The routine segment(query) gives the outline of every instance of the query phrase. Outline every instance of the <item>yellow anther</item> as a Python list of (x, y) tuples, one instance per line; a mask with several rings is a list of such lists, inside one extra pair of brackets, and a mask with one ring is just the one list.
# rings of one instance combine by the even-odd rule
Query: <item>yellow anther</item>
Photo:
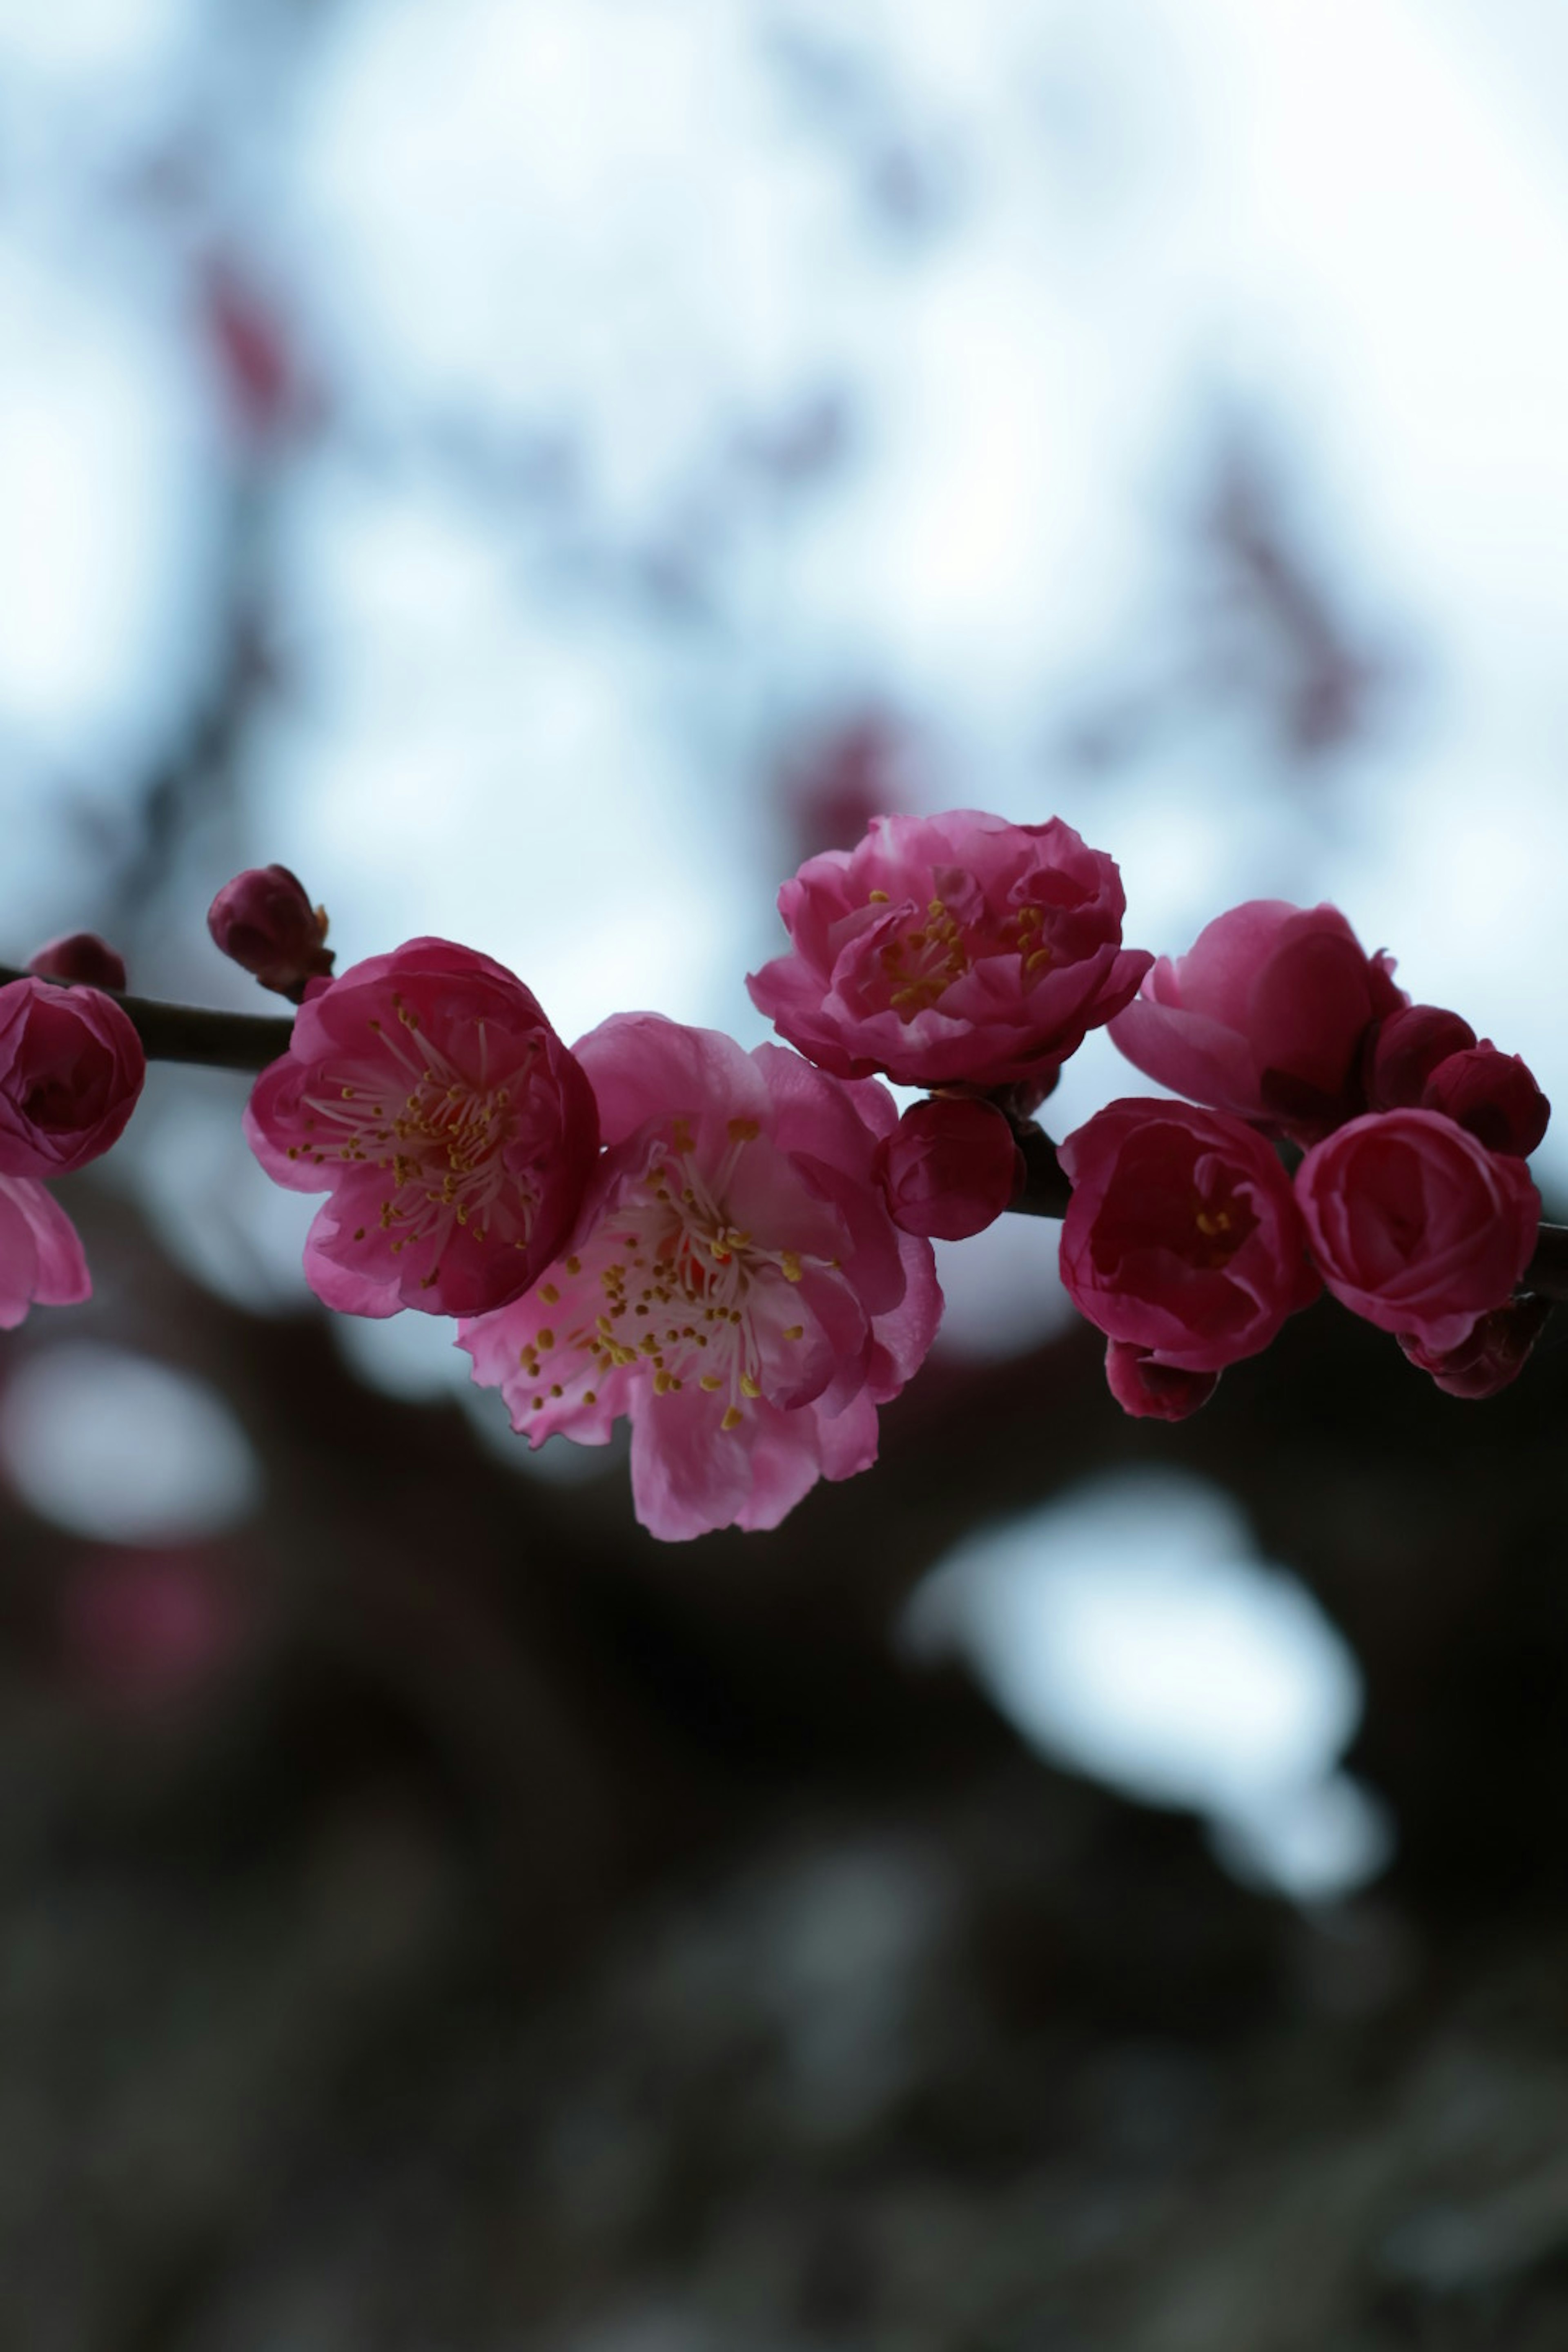
[(868, 894), (868, 902), (874, 904), (886, 904), (889, 903), (889, 894), (884, 890), (873, 888)]
[(791, 1251), (783, 1251), (780, 1256), (781, 1270), (786, 1281), (796, 1285), (802, 1278), (803, 1268), (798, 1255)]
[(584, 1405), (591, 1406), (596, 1404), (597, 1401), (596, 1391), (590, 1390), (584, 1391), (582, 1401)]
[(702, 1390), (710, 1393), (718, 1391), (722, 1387), (722, 1382), (719, 1377), (710, 1373), (700, 1376), (700, 1385)]
[(581, 1273), (581, 1259), (575, 1255), (571, 1255), (564, 1261), (567, 1273), (574, 1276)]
[(555, 1334), (552, 1327), (542, 1327), (538, 1333), (536, 1344), (542, 1350), (548, 1350), (553, 1348), (555, 1341)]
[(744, 1118), (734, 1118), (728, 1122), (727, 1132), (731, 1142), (738, 1144), (756, 1139), (760, 1133), (760, 1124), (755, 1119)]
[(793, 1341), (800, 1339), (804, 1334), (804, 1325), (796, 1324), (784, 1328), (783, 1336), (785, 1339)]
[(742, 1374), (740, 1382), (742, 1393), (749, 1399), (754, 1401), (760, 1399), (763, 1393), (761, 1387), (749, 1374)]
[(743, 1416), (738, 1406), (731, 1405), (726, 1411), (721, 1420), (721, 1430), (727, 1433), (732, 1431), (741, 1425)]
[(558, 1288), (552, 1284), (546, 1284), (541, 1286), (540, 1296), (544, 1302), (552, 1306), (559, 1302), (560, 1295)]

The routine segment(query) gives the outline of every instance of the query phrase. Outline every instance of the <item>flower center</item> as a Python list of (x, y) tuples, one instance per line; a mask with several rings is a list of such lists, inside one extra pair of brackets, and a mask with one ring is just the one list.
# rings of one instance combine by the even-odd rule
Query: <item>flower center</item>
[[(599, 1310), (563, 1334), (542, 1326), (519, 1349), (521, 1370), (539, 1385), (531, 1403), (534, 1412), (564, 1395), (563, 1381), (605, 1381), (616, 1370), (639, 1370), (661, 1397), (694, 1384), (708, 1395), (726, 1398), (720, 1427), (728, 1433), (741, 1426), (748, 1404), (763, 1397), (763, 1342), (758, 1309), (782, 1285), (798, 1285), (805, 1269), (832, 1263), (813, 1254), (764, 1244), (732, 1221), (724, 1195), (741, 1152), (761, 1131), (752, 1119), (729, 1122), (729, 1150), (718, 1171), (705, 1179), (697, 1164), (689, 1124), (677, 1118), (668, 1141), (654, 1145), (645, 1172), (629, 1182), (581, 1255), (565, 1260), (566, 1275), (597, 1282)], [(547, 1281), (535, 1295), (546, 1308), (560, 1304), (558, 1286)], [(781, 1339), (793, 1343), (804, 1338), (804, 1323), (784, 1326)], [(592, 1384), (579, 1393), (584, 1405), (598, 1402)]]
[[(931, 898), (923, 916), (912, 916), (879, 950), (880, 969), (888, 989), (888, 1003), (906, 1024), (939, 1002), (951, 985), (968, 972), (975, 962), (997, 956), (1018, 955), (1025, 982), (1040, 975), (1052, 964), (1052, 951), (1040, 939), (1042, 918), (1040, 907), (1028, 903), (998, 918), (987, 908), (978, 920), (962, 923), (940, 896)], [(875, 889), (868, 894), (868, 904), (888, 904), (888, 894)]]
[[(326, 1129), (321, 1142), (289, 1150), (289, 1158), (307, 1157), (318, 1165), (374, 1166), (391, 1177), (379, 1208), (379, 1226), (395, 1236), (389, 1245), (394, 1255), (416, 1244), (433, 1244), (437, 1256), (421, 1285), (430, 1288), (439, 1277), (439, 1255), (459, 1229), (479, 1246), (496, 1240), (526, 1249), (540, 1197), (524, 1172), (507, 1163), (503, 1150), (516, 1131), (519, 1087), (539, 1046), (528, 1039), (523, 1060), (501, 1083), (489, 1081), (488, 1026), (482, 1018), (474, 1024), (479, 1060), (478, 1078), (458, 1067), (423, 1029), (418, 1017), (395, 994), (393, 1001), (402, 1037), (372, 1017), (375, 1062), (322, 1074), (325, 1091), (306, 1097), (306, 1127)], [(367, 1229), (361, 1225), (353, 1237), (362, 1241)]]

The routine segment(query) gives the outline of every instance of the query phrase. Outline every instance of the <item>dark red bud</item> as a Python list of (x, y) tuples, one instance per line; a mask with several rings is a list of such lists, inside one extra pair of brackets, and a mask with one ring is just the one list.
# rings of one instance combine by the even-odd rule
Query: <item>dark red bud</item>
[(1110, 1340), (1106, 1350), (1106, 1378), (1112, 1395), (1129, 1415), (1174, 1422), (1185, 1419), (1209, 1401), (1217, 1387), (1220, 1374), (1182, 1370), (1156, 1363), (1149, 1351), (1128, 1342)]
[(37, 950), (26, 969), (34, 975), (67, 982), (81, 983), (115, 992), (124, 992), (128, 982), (124, 961), (117, 951), (95, 933), (80, 932), (52, 940)]
[(312, 907), (301, 884), (288, 867), (275, 865), (241, 873), (219, 891), (207, 913), (208, 929), (218, 950), (255, 976), (263, 986), (299, 1003), (311, 978), (331, 976), (335, 954), (324, 945), (329, 923), (324, 908)]
[(1467, 1401), (1489, 1398), (1510, 1385), (1521, 1370), (1551, 1312), (1550, 1300), (1529, 1294), (1514, 1299), (1479, 1318), (1468, 1339), (1454, 1349), (1439, 1352), (1426, 1349), (1411, 1335), (1400, 1335), (1399, 1343), (1411, 1362), (1430, 1374), (1439, 1390)]
[(1521, 1056), (1501, 1054), (1486, 1040), (1477, 1047), (1451, 1055), (1432, 1071), (1422, 1096), (1422, 1107), (1445, 1113), (1492, 1150), (1524, 1159), (1542, 1140), (1550, 1118), (1550, 1105)]
[(1426, 1081), (1440, 1063), (1477, 1044), (1474, 1030), (1458, 1013), (1431, 1005), (1416, 1004), (1397, 1010), (1370, 1032), (1367, 1053), (1366, 1088), (1369, 1108), (1377, 1110), (1422, 1107)]

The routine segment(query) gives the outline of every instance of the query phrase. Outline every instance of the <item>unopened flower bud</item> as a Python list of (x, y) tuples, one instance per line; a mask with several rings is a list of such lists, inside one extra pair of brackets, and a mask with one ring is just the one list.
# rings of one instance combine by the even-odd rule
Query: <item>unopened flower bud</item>
[(65, 982), (79, 983), (122, 992), (127, 985), (126, 967), (121, 955), (99, 936), (89, 931), (66, 935), (45, 943), (29, 960), (27, 971), (38, 976)]
[(1113, 1398), (1129, 1415), (1174, 1422), (1187, 1418), (1208, 1401), (1218, 1385), (1219, 1373), (1184, 1370), (1155, 1361), (1149, 1350), (1131, 1343), (1111, 1339), (1106, 1352), (1106, 1379)]
[(1006, 1118), (990, 1104), (972, 1097), (938, 1095), (911, 1107), (879, 1148), (878, 1165), (894, 1222), (907, 1233), (956, 1241), (984, 1231), (1008, 1207), (1025, 1173), (1022, 1158)]
[(1436, 1385), (1447, 1393), (1468, 1400), (1481, 1400), (1498, 1393), (1519, 1376), (1551, 1311), (1551, 1301), (1532, 1294), (1512, 1299), (1479, 1318), (1467, 1339), (1452, 1349), (1436, 1350), (1425, 1347), (1414, 1335), (1400, 1334), (1400, 1344), (1410, 1361), (1431, 1375)]
[(1550, 1117), (1550, 1105), (1521, 1056), (1504, 1055), (1484, 1039), (1477, 1047), (1450, 1055), (1429, 1076), (1422, 1098), (1425, 1107), (1445, 1113), (1492, 1150), (1524, 1158), (1533, 1151), (1545, 1134)]
[(1376, 1024), (1369, 1035), (1366, 1058), (1367, 1107), (1378, 1110), (1423, 1106), (1426, 1084), (1434, 1070), (1448, 1057), (1476, 1045), (1475, 1031), (1457, 1013), (1427, 1004), (1411, 1004), (1396, 1011)]
[(335, 954), (324, 945), (329, 923), (324, 908), (312, 907), (301, 884), (289, 868), (274, 865), (241, 873), (220, 890), (208, 911), (208, 929), (219, 950), (250, 972), (263, 986), (299, 1003), (310, 979), (331, 975)]

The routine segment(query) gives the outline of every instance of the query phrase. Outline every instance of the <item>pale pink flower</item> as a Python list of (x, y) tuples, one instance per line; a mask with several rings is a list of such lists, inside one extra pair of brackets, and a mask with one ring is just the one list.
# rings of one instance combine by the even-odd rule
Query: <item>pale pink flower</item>
[(1152, 958), (1121, 947), (1125, 899), (1114, 861), (1089, 847), (1060, 819), (1024, 826), (974, 811), (931, 816), (879, 816), (854, 851), (830, 851), (808, 860), (778, 896), (792, 950), (747, 980), (753, 1001), (811, 1060), (846, 1079), (882, 1072), (910, 1086), (1024, 1086), (1038, 1100), (1085, 1034), (1127, 1005)]
[(839, 1480), (868, 1466), (877, 1455), (877, 1406), (897, 1395), (928, 1352), (942, 1309), (931, 1244), (894, 1226), (875, 1174), (877, 1145), (896, 1125), (896, 1107), (879, 1086), (841, 1084), (777, 1046), (747, 1053), (727, 1037), (644, 1013), (614, 1016), (576, 1047), (596, 1091), (607, 1150), (571, 1244), (523, 1299), (461, 1328), (479, 1383), (501, 1389), (516, 1427), (537, 1447), (556, 1432), (588, 1444), (605, 1443), (619, 1415), (632, 1419), (632, 1487), (638, 1517), (657, 1537), (682, 1539), (731, 1523), (752, 1529), (774, 1527), (820, 1476)]
[(590, 1084), (527, 988), (499, 963), (461, 945), (423, 938), (359, 964), (315, 990), (296, 1016), (289, 1051), (258, 1078), (246, 1115), (246, 1133), (258, 1160), (277, 1181), (299, 1192), (331, 1192), (310, 1230), (303, 1259), (308, 1280), (325, 1304), (339, 1310), (382, 1318), (406, 1307), (439, 1315), (479, 1314), (521, 1294), (555, 1255), (575, 1219), (598, 1148), (597, 1117)]
[(26, 977), (0, 986), (0, 1174), (41, 1179), (77, 1171), (106, 1152), (120, 1137), (139, 1098), (145, 1076), (145, 1055), (138, 1033), (115, 999), (91, 987), (61, 987), (41, 978)]
[(0, 1328), (10, 1329), (22, 1323), (33, 1304), (56, 1306), (79, 1303), (89, 1297), (91, 1287), (85, 1258), (74, 1224), (40, 1182), (26, 1178), (0, 1176)]
[(1181, 1095), (1307, 1143), (1367, 1108), (1363, 1055), (1371, 1024), (1405, 1004), (1386, 954), (1368, 957), (1342, 913), (1328, 904), (1304, 910), (1284, 902), (1261, 900), (1242, 904), (1209, 922), (1186, 955), (1157, 961), (1137, 997), (1110, 1025), (1113, 1043), (1141, 1071)]

